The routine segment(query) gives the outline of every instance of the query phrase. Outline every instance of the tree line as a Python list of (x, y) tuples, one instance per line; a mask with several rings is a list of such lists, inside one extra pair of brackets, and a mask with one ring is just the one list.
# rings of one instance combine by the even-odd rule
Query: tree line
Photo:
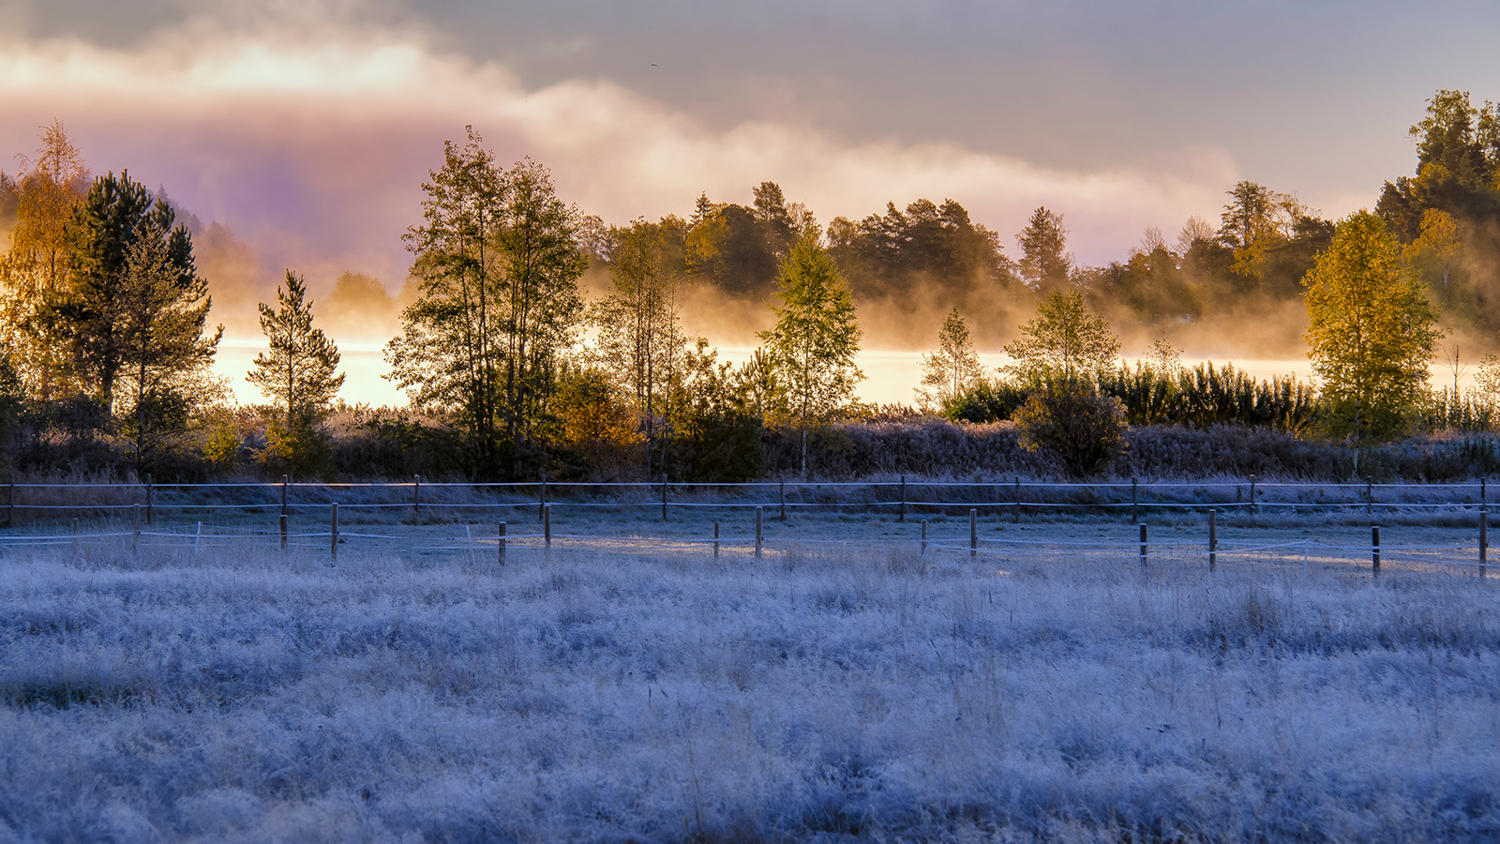
[[(1231, 187), (1218, 227), (1190, 218), (1173, 244), (1152, 228), (1127, 259), (1100, 267), (1079, 267), (1068, 252), (1063, 215), (1038, 207), (1016, 238), (1017, 258), (957, 202), (921, 200), (855, 221), (837, 217), (824, 226), (771, 181), (756, 186), (749, 207), (699, 197), (691, 215), (608, 226), (559, 199), (547, 169), (529, 158), (503, 168), (472, 129), (463, 143), (445, 143), (443, 163), (423, 185), (422, 219), (406, 233), (413, 288), (385, 354), (388, 376), (409, 396), (410, 412), (362, 415), (359, 424), (412, 443), (441, 441), (467, 475), (485, 479), (537, 477), (748, 479), (764, 473), (762, 439), (771, 428), (794, 432), (805, 474), (810, 434), (841, 418), (881, 412), (854, 403), (861, 328), (856, 311), (877, 302), (900, 309), (951, 306), (915, 393), (918, 406), (960, 421), (1013, 420), (1026, 447), (1056, 452), (1074, 472), (1092, 471), (1120, 447), (1126, 424), (1257, 424), (1365, 443), (1412, 432), (1437, 419), (1426, 370), (1447, 327), (1495, 334), (1491, 256), (1500, 253), (1500, 127), (1493, 104), (1473, 108), (1466, 92), (1439, 91), (1412, 132), (1418, 151), (1417, 176), (1388, 182), (1374, 211), (1326, 221), (1295, 198), (1247, 181)], [(0, 176), (0, 223), (10, 229), (10, 247), (0, 259), (0, 418), (12, 467), (125, 465), (136, 471), (183, 471), (192, 456), (221, 471), (240, 465), (247, 451), (269, 471), (331, 472), (329, 420), (342, 382), (337, 348), (316, 324), (304, 280), (290, 269), (273, 302), (258, 307), (267, 346), (246, 377), (269, 399), (253, 437), (209, 368), (220, 339), (189, 229), (162, 192), (154, 194), (122, 172), (93, 177), (60, 126), (53, 125), (19, 177)], [(1290, 301), (1305, 305), (1320, 393), (1294, 380), (1259, 382), (1229, 368), (1183, 368), (1171, 335), (1217, 308)], [(735, 367), (682, 327), (689, 289), (772, 307), (753, 359)], [(992, 375), (979, 366), (971, 324), (992, 329), (996, 303), (1031, 316), (1005, 346), (1015, 365)], [(1131, 370), (1120, 365), (1118, 329), (1154, 329), (1154, 359)], [(1479, 368), (1481, 390), (1500, 390), (1500, 367), (1491, 355)], [(601, 296), (586, 298), (579, 282), (591, 268), (608, 275)]]

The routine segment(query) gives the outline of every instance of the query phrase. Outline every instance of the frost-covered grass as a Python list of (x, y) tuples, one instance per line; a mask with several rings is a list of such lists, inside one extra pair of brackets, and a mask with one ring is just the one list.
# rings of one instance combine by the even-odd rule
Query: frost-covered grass
[(1374, 585), (1362, 575), (1162, 564), (1145, 573), (1122, 561), (979, 569), (960, 556), (930, 566), (902, 547), (869, 558), (798, 553), (727, 557), (517, 550), (504, 570), (468, 567), (466, 559), (342, 554), (335, 569), (322, 557), (85, 548), (84, 555), (5, 556), (0, 574), (0, 841), (486, 841), (881, 840), (1322, 841), (1496, 840), (1500, 830), (1500, 601), (1476, 577), (1393, 573)]

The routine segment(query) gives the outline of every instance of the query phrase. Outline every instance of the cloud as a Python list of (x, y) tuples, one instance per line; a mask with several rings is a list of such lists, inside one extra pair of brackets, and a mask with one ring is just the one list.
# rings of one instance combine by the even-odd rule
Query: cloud
[(1095, 263), (1122, 256), (1149, 224), (1172, 232), (1190, 213), (1215, 217), (1224, 191), (1239, 175), (1227, 152), (1208, 148), (1186, 150), (1148, 165), (1086, 171), (1044, 167), (947, 143), (849, 140), (799, 122), (758, 119), (719, 129), (607, 79), (569, 80), (530, 90), (506, 67), (444, 50), (424, 31), (301, 21), (293, 28), (262, 25), (232, 31), (197, 22), (161, 32), (134, 47), (112, 48), (71, 38), (8, 44), (0, 54), (0, 148), (33, 149), (38, 126), (61, 119), (96, 172), (125, 168), (204, 218), (229, 222), (272, 274), (287, 266), (305, 273), (316, 292), (346, 270), (366, 271), (398, 287), (408, 263), (399, 236), (420, 217), (421, 183), (441, 161), (441, 143), (473, 124), (506, 163), (528, 155), (551, 167), (563, 198), (612, 222), (688, 211), (700, 191), (718, 200), (749, 202), (751, 186), (765, 179), (779, 181), (789, 198), (807, 203), (824, 222), (837, 214), (857, 218), (920, 197), (958, 199), (975, 219), (1011, 238), (1038, 204), (1065, 214), (1078, 258)]

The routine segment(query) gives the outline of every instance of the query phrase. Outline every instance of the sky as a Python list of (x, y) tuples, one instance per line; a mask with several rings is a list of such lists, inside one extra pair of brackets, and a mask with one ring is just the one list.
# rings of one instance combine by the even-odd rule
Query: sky
[(1500, 98), (1500, 4), (1475, 2), (1078, 2), (1024, 3), (940, 0), (719, 3), (655, 0), (241, 2), (227, 0), (0, 0), (0, 169), (19, 170), (45, 124), (61, 121), (95, 172), (124, 169), (203, 219), (226, 223), (251, 246), (272, 279), (286, 267), (305, 273), (315, 293), (345, 270), (364, 271), (398, 288), (409, 265), (400, 235), (419, 218), (422, 180), (441, 162), (442, 144), (472, 124), (503, 163), (529, 155), (552, 169), (561, 198), (612, 223), (690, 211), (700, 191), (719, 201), (750, 202), (752, 185), (771, 179), (825, 222), (836, 214), (856, 218), (922, 197), (959, 200), (1016, 255), (1014, 235), (1039, 204), (1063, 214), (1075, 258), (1091, 265), (1121, 258), (1151, 225), (1173, 236), (1190, 214), (1216, 222), (1228, 188), (1242, 178), (1292, 193), (1330, 218), (1373, 205), (1383, 181), (1411, 171), (1416, 155), (1406, 132), (1437, 88), (1470, 89), (1477, 101)]

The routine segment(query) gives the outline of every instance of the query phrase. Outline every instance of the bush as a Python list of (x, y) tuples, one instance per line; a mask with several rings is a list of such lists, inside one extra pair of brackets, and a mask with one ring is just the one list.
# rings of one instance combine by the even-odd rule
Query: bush
[(1082, 477), (1098, 469), (1124, 449), (1125, 413), (1122, 403), (1113, 396), (1098, 394), (1079, 384), (1057, 384), (1032, 394), (1014, 415), (1021, 446), (1029, 451), (1044, 451), (1054, 454), (1074, 477)]

